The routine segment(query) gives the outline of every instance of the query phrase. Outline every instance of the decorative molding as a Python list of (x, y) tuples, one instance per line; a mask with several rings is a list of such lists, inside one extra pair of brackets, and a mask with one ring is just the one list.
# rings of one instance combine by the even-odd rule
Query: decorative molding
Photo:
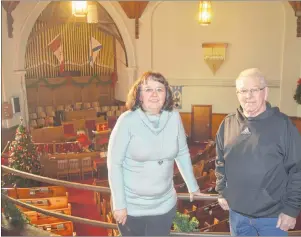
[[(184, 79), (168, 78), (168, 81), (170, 85), (174, 85), (191, 86), (208, 86), (227, 87), (235, 87), (235, 79), (231, 78), (211, 79)], [(280, 88), (280, 80), (267, 80), (268, 86), (271, 88)]]

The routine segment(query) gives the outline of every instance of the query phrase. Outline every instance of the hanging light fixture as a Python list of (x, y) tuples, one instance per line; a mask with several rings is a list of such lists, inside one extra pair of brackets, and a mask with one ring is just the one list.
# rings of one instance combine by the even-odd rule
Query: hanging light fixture
[(204, 25), (209, 25), (211, 23), (212, 17), (212, 12), (211, 1), (200, 1), (199, 8), (199, 24)]
[(72, 14), (77, 17), (86, 17), (87, 15), (87, 1), (72, 1)]

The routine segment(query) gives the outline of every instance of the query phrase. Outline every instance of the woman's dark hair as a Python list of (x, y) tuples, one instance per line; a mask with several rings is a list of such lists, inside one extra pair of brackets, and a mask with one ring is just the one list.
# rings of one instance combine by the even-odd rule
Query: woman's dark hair
[(141, 85), (146, 83), (149, 79), (150, 80), (156, 81), (164, 85), (166, 90), (166, 96), (165, 101), (162, 107), (162, 110), (168, 111), (172, 111), (173, 109), (174, 103), (171, 89), (167, 81), (162, 74), (153, 72), (146, 72), (139, 78), (138, 78), (131, 88), (129, 92), (127, 97), (126, 106), (128, 109), (133, 111), (139, 108), (143, 109), (140, 102)]

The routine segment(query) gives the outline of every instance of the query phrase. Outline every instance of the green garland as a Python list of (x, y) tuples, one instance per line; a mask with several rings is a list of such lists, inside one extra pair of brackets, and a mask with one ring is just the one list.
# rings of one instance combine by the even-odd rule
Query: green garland
[(196, 228), (199, 226), (199, 221), (195, 218), (197, 217), (192, 217), (190, 220), (190, 215), (186, 214), (183, 214), (179, 212), (177, 212), (175, 217), (173, 221), (174, 229), (177, 232), (195, 232), (200, 230)]
[[(25, 224), (30, 224), (30, 222), (29, 218), (18, 209), (15, 204), (3, 197), (1, 205), (3, 209), (3, 213), (5, 217), (10, 219), (10, 222), (16, 229), (21, 230), (24, 228)], [(2, 182), (1, 180), (1, 186), (3, 189), (4, 184), (3, 180)], [(2, 191), (3, 193), (3, 190)]]
[(299, 104), (301, 104), (301, 78), (299, 78), (297, 85), (296, 92), (295, 90), (294, 100)]
[(112, 84), (112, 80), (105, 81), (100, 79), (99, 76), (95, 75), (93, 76), (91, 76), (87, 82), (79, 82), (75, 81), (72, 77), (65, 77), (65, 79), (63, 82), (59, 83), (49, 83), (48, 79), (44, 78), (38, 79), (37, 81), (30, 84), (26, 85), (27, 88), (36, 88), (40, 85), (38, 84), (44, 83), (47, 88), (55, 89), (67, 84), (71, 81), (72, 85), (80, 87), (85, 87), (89, 85), (95, 80), (96, 80), (96, 85), (105, 85)]

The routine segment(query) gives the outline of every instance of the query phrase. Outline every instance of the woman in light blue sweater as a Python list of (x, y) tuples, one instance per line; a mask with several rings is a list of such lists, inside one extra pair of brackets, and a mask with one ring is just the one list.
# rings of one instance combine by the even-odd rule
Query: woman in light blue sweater
[(135, 83), (129, 93), (127, 103), (129, 110), (119, 117), (110, 137), (108, 149), (108, 177), (111, 190), (113, 215), (118, 225), (120, 233), (124, 236), (165, 236), (169, 234), (173, 219), (176, 213), (177, 196), (173, 182), (174, 162), (175, 160), (192, 197), (201, 193), (194, 175), (184, 130), (179, 112), (173, 110), (173, 100), (170, 88), (166, 79), (160, 73), (146, 72)]

